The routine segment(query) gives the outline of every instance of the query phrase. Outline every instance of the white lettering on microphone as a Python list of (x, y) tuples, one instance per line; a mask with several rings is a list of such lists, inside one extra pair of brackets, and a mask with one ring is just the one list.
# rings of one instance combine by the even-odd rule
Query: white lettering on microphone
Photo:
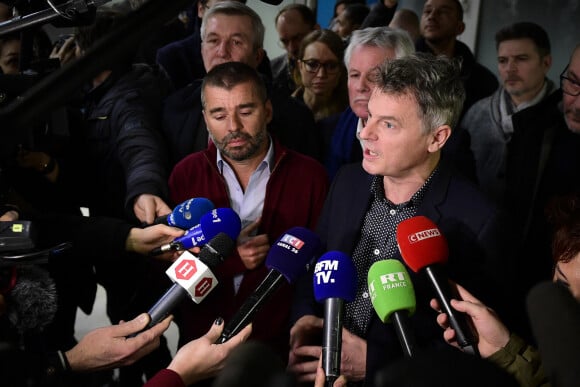
[(314, 273), (316, 277), (317, 284), (321, 284), (321, 280), (323, 284), (334, 283), (335, 279), (331, 278), (332, 272), (338, 270), (339, 260), (324, 260), (316, 263)]
[(395, 288), (403, 288), (408, 286), (407, 281), (405, 277), (405, 272), (397, 272), (395, 273), (391, 273), (380, 276), (381, 283), (383, 286), (383, 290), (387, 290)]
[(431, 229), (420, 231), (416, 233), (409, 235), (408, 238), (411, 243), (415, 243), (423, 240), (436, 237), (441, 236), (440, 232), (438, 228), (434, 228), (432, 229)]

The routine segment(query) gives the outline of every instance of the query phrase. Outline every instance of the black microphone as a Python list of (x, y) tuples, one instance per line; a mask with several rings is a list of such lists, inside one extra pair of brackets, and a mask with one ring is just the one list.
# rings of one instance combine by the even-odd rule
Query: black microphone
[(256, 313), (275, 291), (286, 282), (291, 283), (295, 281), (301, 273), (305, 272), (307, 264), (319, 253), (321, 243), (317, 235), (304, 227), (294, 227), (284, 233), (269, 250), (265, 264), (270, 270), (266, 277), (226, 325), (221, 335), (215, 343), (219, 344), (224, 343), (242, 330), (245, 326), (249, 324)]
[(344, 307), (344, 301), (351, 302), (355, 299), (357, 287), (356, 269), (350, 257), (340, 251), (330, 251), (321, 256), (315, 266), (313, 280), (315, 300), (324, 304), (323, 342), (322, 347), (322, 367), (325, 371), (327, 387), (332, 387), (333, 383), (340, 375), (342, 334)]
[(0, 268), (0, 294), (4, 295), (7, 309), (6, 310), (7, 316), (11, 324), (21, 333), (42, 331), (47, 325), (51, 323), (55, 315), (57, 308), (57, 291), (53, 280), (47, 271), (35, 265), (23, 265), (21, 266), (8, 266)]
[(557, 283), (544, 282), (537, 285), (529, 292), (527, 299), (527, 308), (533, 334), (537, 341), (540, 352), (545, 373), (553, 386), (566, 387), (578, 386), (580, 378), (580, 367), (578, 367), (578, 359), (580, 355), (580, 306), (568, 289)]
[(232, 253), (235, 247), (235, 243), (226, 233), (219, 233), (206, 244), (202, 247), (198, 257), (186, 251), (167, 269), (166, 274), (174, 281), (174, 285), (166, 292), (148, 312), (151, 319), (145, 330), (149, 329), (166, 318), (175, 307), (183, 300), (189, 296), (194, 302), (199, 304), (215, 287), (218, 283), (217, 279), (210, 269), (215, 267), (222, 262)]

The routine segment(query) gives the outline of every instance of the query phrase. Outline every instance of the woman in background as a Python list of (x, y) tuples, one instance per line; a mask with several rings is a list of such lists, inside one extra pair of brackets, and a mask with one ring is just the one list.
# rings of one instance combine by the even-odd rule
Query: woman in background
[(301, 44), (298, 58), (298, 65), (295, 69), (294, 75), (297, 88), (292, 97), (302, 100), (312, 111), (316, 121), (342, 112), (348, 105), (348, 97), (346, 79), (346, 69), (343, 62), (344, 46), (342, 40), (336, 33), (326, 29), (313, 31), (304, 38)]

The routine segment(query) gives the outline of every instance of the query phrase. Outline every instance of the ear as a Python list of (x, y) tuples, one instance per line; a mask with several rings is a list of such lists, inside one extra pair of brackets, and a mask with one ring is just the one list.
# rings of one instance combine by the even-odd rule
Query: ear
[(268, 125), (272, 120), (273, 116), (273, 109), (271, 101), (268, 98), (265, 103), (266, 121)]
[(206, 113), (205, 109), (202, 108), (202, 113), (206, 126), (206, 127), (209, 133), (209, 127), (207, 123), (208, 119), (207, 121)]
[(265, 52), (263, 48), (259, 48), (256, 53), (256, 67), (261, 63), (265, 55)]
[(456, 36), (458, 36), (462, 34), (465, 30), (465, 23), (463, 21), (459, 22), (459, 23), (457, 27)]
[(198, 1), (197, 6), (197, 12), (198, 18), (203, 19), (204, 14), (206, 9), (204, 3), (203, 5), (201, 1)]
[(451, 127), (448, 125), (442, 125), (434, 130), (430, 136), (428, 147), (428, 151), (431, 153), (435, 153), (441, 149), (449, 138), (451, 134)]
[(552, 57), (549, 53), (548, 55), (546, 55), (542, 58), (542, 62), (545, 68), (545, 72), (546, 74), (551, 67), (552, 63)]

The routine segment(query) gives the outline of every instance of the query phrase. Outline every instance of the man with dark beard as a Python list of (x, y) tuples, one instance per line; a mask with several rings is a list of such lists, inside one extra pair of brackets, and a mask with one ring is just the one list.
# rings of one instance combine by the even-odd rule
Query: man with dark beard
[[(314, 229), (326, 195), (328, 185), (326, 171), (317, 161), (284, 147), (268, 132), (267, 127), (272, 118), (272, 104), (268, 98), (265, 85), (258, 72), (248, 65), (240, 62), (229, 62), (214, 66), (204, 79), (201, 88), (202, 109), (211, 142), (205, 150), (191, 154), (178, 163), (172, 171), (169, 182), (171, 200), (177, 203), (191, 197), (207, 197), (218, 207), (230, 207), (238, 213), (244, 226), (238, 239), (237, 254), (227, 260), (214, 271), (220, 283), (202, 304), (195, 305), (187, 299), (176, 315), (176, 322), (180, 329), (180, 345), (202, 335), (207, 326), (219, 316), (228, 321), (265, 277), (268, 271), (264, 264), (270, 245), (289, 228), (298, 226)], [(276, 291), (273, 297), (257, 314), (254, 320), (252, 337), (271, 345), (285, 359), (288, 352), (288, 328), (292, 289), (289, 284)]]

